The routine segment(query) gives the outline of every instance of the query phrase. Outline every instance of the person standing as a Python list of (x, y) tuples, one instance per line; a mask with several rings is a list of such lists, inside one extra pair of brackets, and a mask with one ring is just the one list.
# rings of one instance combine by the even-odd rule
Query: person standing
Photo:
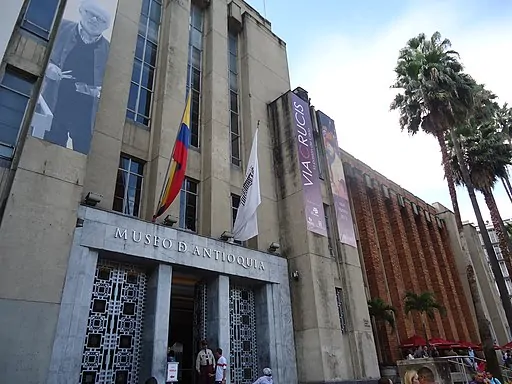
[(227, 366), (227, 362), (226, 358), (222, 355), (223, 353), (222, 349), (221, 348), (217, 348), (214, 354), (216, 359), (217, 359), (216, 365), (215, 376), (215, 384), (225, 384), (226, 382)]
[(263, 369), (263, 376), (259, 377), (253, 384), (273, 384), (272, 371), (269, 367)]
[(199, 375), (199, 384), (209, 384), (211, 376), (214, 372), (215, 363), (214, 356), (212, 352), (208, 347), (207, 341), (203, 340), (201, 343), (201, 349), (198, 354), (196, 360), (196, 370)]

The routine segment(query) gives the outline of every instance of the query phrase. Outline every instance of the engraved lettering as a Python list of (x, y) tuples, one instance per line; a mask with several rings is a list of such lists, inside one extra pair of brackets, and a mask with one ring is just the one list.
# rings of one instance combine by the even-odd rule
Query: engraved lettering
[[(170, 249), (172, 246), (172, 241), (170, 239), (166, 238), (165, 237), (162, 241), (162, 247), (165, 249)], [(167, 246), (165, 245), (168, 244)]]
[(127, 230), (125, 229), (121, 232), (120, 228), (116, 228), (115, 238), (125, 238), (123, 239), (127, 240)]
[(188, 247), (187, 248), (187, 244), (184, 242), (180, 241), (178, 244), (178, 251), (181, 252), (186, 252)]

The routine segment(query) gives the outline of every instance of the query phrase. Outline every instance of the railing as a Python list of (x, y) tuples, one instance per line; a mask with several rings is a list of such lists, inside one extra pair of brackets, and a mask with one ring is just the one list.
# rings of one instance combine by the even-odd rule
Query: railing
[[(450, 356), (440, 357), (440, 359), (448, 360), (450, 362), (452, 370), (452, 382), (461, 382), (468, 383), (473, 380), (473, 375), (475, 375), (477, 370), (475, 365), (481, 362), (485, 362), (485, 360), (476, 357), (472, 358), (466, 355), (460, 355), (456, 356)], [(509, 382), (512, 378), (512, 370), (503, 365), (500, 365), (501, 370), (504, 382)], [(472, 365), (472, 360), (475, 362)]]

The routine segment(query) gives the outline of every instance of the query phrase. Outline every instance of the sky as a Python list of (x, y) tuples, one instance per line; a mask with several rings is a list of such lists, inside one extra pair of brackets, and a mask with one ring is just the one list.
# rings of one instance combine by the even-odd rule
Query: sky
[[(508, 0), (386, 0), (349, 1), (345, 0), (249, 0), (248, 2), (272, 23), (272, 31), (286, 42), (292, 89), (299, 86), (307, 90), (314, 106), (335, 120), (340, 147), (428, 203), (438, 202), (452, 208), (441, 164), (441, 156), (436, 139), (421, 133), (412, 137), (400, 130), (397, 113), (388, 110), (396, 91), (389, 87), (394, 82), (394, 71), (399, 49), (405, 46), (408, 39), (422, 32), (429, 36), (436, 31), (451, 40), (453, 49), (459, 52), (466, 71), (498, 96), (499, 102), (512, 104), (512, 2)], [(500, 183), (494, 191), (503, 219), (512, 217), (512, 205)], [(463, 220), (475, 221), (475, 217), (466, 189), (458, 188), (457, 192)], [(491, 220), (483, 198), (479, 195), (479, 205), (485, 220)]]

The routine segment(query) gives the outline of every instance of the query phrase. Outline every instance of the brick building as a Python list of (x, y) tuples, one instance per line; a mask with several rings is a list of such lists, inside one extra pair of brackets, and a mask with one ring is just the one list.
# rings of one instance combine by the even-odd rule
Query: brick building
[(450, 244), (449, 235), (444, 222), (436, 216), (436, 209), (344, 151), (342, 155), (358, 234), (358, 239), (366, 274), (367, 293), (370, 298), (379, 297), (396, 308), (396, 333), (388, 325), (386, 334), (381, 336), (383, 362), (395, 361), (399, 356), (399, 342), (415, 334), (423, 335), (420, 317), (416, 314), (405, 315), (403, 302), (406, 291), (418, 293), (429, 291), (434, 293), (436, 298), (446, 309), (446, 317), (436, 312), (435, 319), (427, 321), (427, 332), (430, 337), (439, 337), (451, 340), (459, 340), (478, 341), (477, 329), (471, 315), (470, 304), (466, 298)]

